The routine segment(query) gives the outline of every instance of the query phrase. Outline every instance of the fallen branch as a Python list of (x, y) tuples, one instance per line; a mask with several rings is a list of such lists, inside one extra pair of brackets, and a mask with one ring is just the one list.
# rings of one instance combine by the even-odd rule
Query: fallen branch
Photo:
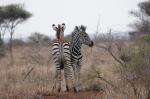
[(23, 81), (28, 77), (33, 70), (35, 68), (32, 67), (28, 72), (24, 78)]

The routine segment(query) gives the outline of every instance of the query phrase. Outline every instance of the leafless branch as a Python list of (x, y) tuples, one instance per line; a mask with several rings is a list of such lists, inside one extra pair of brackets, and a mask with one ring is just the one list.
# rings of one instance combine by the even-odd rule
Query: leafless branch
[(33, 70), (35, 68), (32, 67), (27, 73), (23, 80), (24, 82), (25, 80), (30, 74)]
[(107, 51), (113, 58), (114, 59), (122, 66), (126, 66), (125, 65), (119, 58), (116, 57), (118, 56), (115, 56), (111, 49), (111, 45), (107, 46), (108, 47), (100, 45), (96, 45), (96, 47), (101, 48)]

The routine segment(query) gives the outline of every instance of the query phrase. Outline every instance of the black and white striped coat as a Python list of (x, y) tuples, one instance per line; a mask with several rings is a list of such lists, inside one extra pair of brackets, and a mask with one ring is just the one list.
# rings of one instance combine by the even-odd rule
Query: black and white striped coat
[(81, 51), (82, 44), (89, 45), (87, 46), (91, 47), (93, 46), (93, 42), (90, 38), (89, 35), (84, 31), (86, 31), (86, 27), (82, 25), (80, 26), (76, 26), (73, 32), (72, 31), (72, 36), (70, 48), (71, 54), (71, 64), (73, 68), (75, 81), (75, 91), (78, 92), (79, 90), (80, 72), (81, 70), (82, 54)]
[(66, 87), (67, 91), (69, 91), (69, 87), (68, 86), (69, 82), (69, 78), (72, 82), (73, 84), (73, 80), (71, 70), (72, 66), (71, 65), (71, 58), (70, 47), (69, 43), (65, 42), (61, 44), (60, 42), (55, 42), (54, 44), (53, 42), (52, 49), (52, 53), (54, 62), (56, 66), (56, 72), (55, 77), (58, 84), (58, 91), (60, 91), (61, 87), (61, 70), (64, 70), (64, 75), (66, 83)]
[(61, 87), (61, 70), (64, 69), (64, 74), (66, 82), (66, 89), (69, 90), (68, 87), (68, 79), (70, 78), (73, 84), (71, 69), (72, 66), (73, 68), (74, 75), (75, 81), (75, 91), (78, 92), (79, 90), (80, 71), (81, 69), (81, 62), (82, 58), (81, 49), (82, 44), (89, 45), (87, 46), (91, 47), (93, 46), (93, 42), (90, 38), (88, 34), (85, 32), (86, 30), (85, 26), (81, 26), (83, 25), (79, 26), (76, 26), (73, 32), (72, 31), (72, 35), (70, 45), (68, 45), (70, 44), (66, 42), (60, 43), (61, 42), (56, 42), (53, 44), (52, 51), (53, 58), (54, 62), (56, 65), (56, 74), (55, 78), (57, 78), (58, 86), (58, 91), (60, 91)]
[(54, 88), (58, 82), (58, 90), (60, 93), (61, 87), (61, 70), (64, 70), (64, 75), (66, 83), (66, 88), (68, 92), (69, 90), (69, 86), (68, 88), (69, 84), (68, 86), (69, 82), (70, 79), (73, 85), (73, 80), (71, 70), (72, 69), (71, 62), (71, 56), (69, 43), (65, 42), (64, 41), (64, 35), (65, 26), (64, 22), (61, 26), (59, 23), (57, 28), (55, 24), (52, 25), (53, 30), (57, 32), (56, 33), (57, 42), (54, 42), (52, 46), (52, 54), (54, 62), (56, 66), (55, 79), (55, 83)]

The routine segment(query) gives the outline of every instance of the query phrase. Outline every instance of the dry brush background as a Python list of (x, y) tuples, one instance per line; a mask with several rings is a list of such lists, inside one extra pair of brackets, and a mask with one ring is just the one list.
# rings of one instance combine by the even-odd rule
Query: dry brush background
[[(83, 46), (82, 52), (83, 54), (82, 71), (81, 73), (82, 91), (77, 94), (76, 94), (72, 92), (68, 93), (64, 91), (60, 92), (62, 93), (57, 93), (56, 91), (52, 92), (52, 87), (54, 79), (55, 67), (52, 60), (51, 59), (51, 46), (15, 46), (13, 49), (13, 64), (14, 65), (10, 64), (10, 56), (9, 52), (7, 53), (5, 57), (0, 59), (0, 98), (3, 99), (58, 99), (67, 99), (65, 98), (72, 99), (128, 99), (132, 99), (135, 97), (131, 88), (124, 84), (120, 79), (118, 75), (114, 73), (114, 71), (113, 67), (117, 65), (118, 64), (106, 50), (98, 48), (99, 47), (94, 46), (92, 49), (86, 46)], [(64, 82), (63, 84), (62, 88), (64, 86)]]

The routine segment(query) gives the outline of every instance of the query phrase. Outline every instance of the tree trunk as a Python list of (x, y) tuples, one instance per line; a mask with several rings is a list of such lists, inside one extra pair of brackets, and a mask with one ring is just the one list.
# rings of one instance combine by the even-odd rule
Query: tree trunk
[(12, 49), (13, 44), (12, 40), (13, 36), (13, 31), (14, 33), (13, 27), (12, 25), (10, 35), (10, 42), (9, 46), (10, 52), (10, 64), (13, 65), (13, 47)]

